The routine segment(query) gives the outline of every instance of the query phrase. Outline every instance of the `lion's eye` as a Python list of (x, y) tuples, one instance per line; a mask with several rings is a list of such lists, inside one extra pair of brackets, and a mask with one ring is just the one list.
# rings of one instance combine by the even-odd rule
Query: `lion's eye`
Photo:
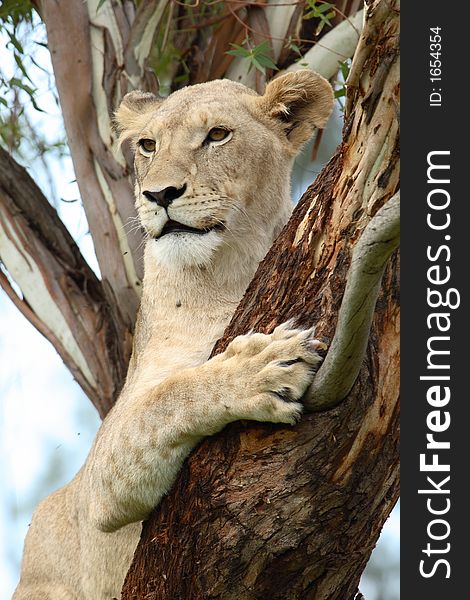
[(155, 152), (156, 147), (156, 143), (154, 140), (148, 139), (143, 139), (139, 140), (138, 144), (143, 154), (146, 155), (153, 154), (151, 153)]
[(206, 138), (206, 142), (210, 142), (219, 143), (223, 141), (228, 141), (233, 133), (229, 130), (221, 127), (213, 127), (209, 132)]

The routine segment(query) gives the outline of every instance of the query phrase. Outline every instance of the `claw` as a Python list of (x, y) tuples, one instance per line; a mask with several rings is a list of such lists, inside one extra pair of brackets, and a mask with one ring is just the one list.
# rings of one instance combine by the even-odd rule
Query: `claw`
[(295, 399), (293, 390), (287, 387), (285, 387), (274, 392), (276, 396), (280, 398), (282, 400), (289, 403), (291, 402), (295, 402), (297, 400)]
[(278, 365), (281, 367), (286, 368), (294, 364), (304, 362), (302, 358), (298, 357), (299, 358), (291, 359), (292, 360), (279, 361)]
[(311, 347), (315, 350), (324, 350), (324, 351), (328, 350), (328, 345), (325, 343), (315, 339), (311, 341)]

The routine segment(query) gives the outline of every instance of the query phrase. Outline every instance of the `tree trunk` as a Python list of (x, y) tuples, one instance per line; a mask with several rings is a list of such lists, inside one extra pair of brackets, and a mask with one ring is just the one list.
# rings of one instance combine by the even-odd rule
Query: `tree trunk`
[[(355, 384), (345, 400), (334, 409), (307, 415), (293, 428), (265, 424), (235, 423), (213, 438), (203, 441), (186, 463), (174, 487), (144, 525), (142, 537), (123, 588), (122, 599), (194, 600), (271, 599), (348, 600), (356, 597), (360, 577), (383, 526), (398, 497), (399, 353), (398, 256), (395, 252), (387, 266), (375, 312), (367, 353)], [(398, 141), (399, 61), (398, 57), (399, 1), (371, 0), (367, 4), (365, 26), (348, 81), (347, 107), (343, 144), (298, 205), (293, 216), (261, 266), (215, 352), (221, 352), (232, 338), (253, 328), (268, 333), (276, 325), (293, 317), (302, 327), (316, 323), (317, 337), (329, 342), (333, 336), (353, 247), (368, 221), (398, 189)]]

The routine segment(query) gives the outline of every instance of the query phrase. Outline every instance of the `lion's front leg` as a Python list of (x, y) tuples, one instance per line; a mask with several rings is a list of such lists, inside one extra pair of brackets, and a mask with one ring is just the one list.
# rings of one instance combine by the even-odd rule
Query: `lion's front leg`
[(300, 400), (312, 380), (315, 368), (320, 359), (316, 351), (320, 343), (313, 339), (313, 330), (295, 330), (281, 325), (271, 335), (253, 334), (238, 337), (228, 346), (226, 351), (198, 367), (184, 370), (168, 378), (143, 397), (129, 398), (116, 406), (104, 422), (84, 469), (80, 486), (89, 510), (84, 514), (99, 530), (111, 532), (129, 523), (144, 519), (170, 489), (184, 460), (201, 438), (218, 432), (229, 423), (241, 419), (293, 424), (298, 420), (302, 411)]

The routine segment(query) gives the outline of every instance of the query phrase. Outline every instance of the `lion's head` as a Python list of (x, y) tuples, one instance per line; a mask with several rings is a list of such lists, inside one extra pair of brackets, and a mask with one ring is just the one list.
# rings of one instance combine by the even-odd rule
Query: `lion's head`
[(325, 79), (310, 71), (299, 71), (278, 77), (268, 84), (264, 95), (260, 96), (243, 85), (227, 80), (217, 80), (184, 88), (163, 99), (138, 91), (127, 94), (115, 115), (121, 141), (129, 139), (135, 151), (136, 205), (142, 224), (151, 240), (153, 256), (168, 266), (195, 265), (209, 265), (219, 256), (250, 253), (256, 260), (260, 260), (287, 219), (291, 208), (289, 189), (292, 160), (311, 135), (314, 127), (323, 127), (332, 109), (333, 97), (331, 86)]

